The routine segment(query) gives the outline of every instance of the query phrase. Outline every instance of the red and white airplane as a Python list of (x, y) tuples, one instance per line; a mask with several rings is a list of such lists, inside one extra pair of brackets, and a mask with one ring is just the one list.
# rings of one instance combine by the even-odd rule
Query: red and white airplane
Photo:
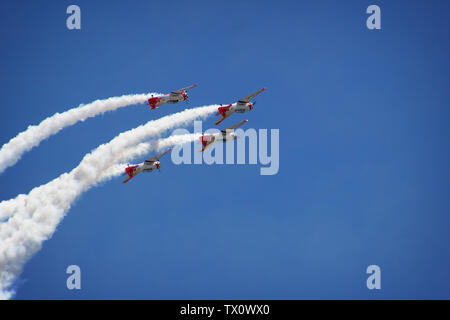
[(128, 166), (123, 174), (124, 175), (128, 175), (128, 177), (122, 182), (125, 183), (127, 182), (139, 173), (142, 172), (150, 172), (157, 169), (160, 169), (160, 165), (159, 158), (166, 154), (167, 153), (172, 149), (170, 148), (165, 151), (148, 159), (141, 163)]
[(216, 121), (215, 125), (217, 125), (234, 112), (241, 113), (243, 113), (247, 111), (252, 110), (255, 103), (256, 102), (251, 102), (249, 101), (267, 88), (263, 88), (259, 90), (234, 103), (225, 106), (221, 105), (222, 106), (218, 108), (218, 113), (217, 111), (216, 115), (221, 115), (221, 118), (217, 121)]
[(238, 138), (234, 132), (234, 128), (235, 129), (248, 121), (249, 120), (244, 120), (231, 126), (216, 133), (212, 134), (203, 134), (200, 138), (200, 142), (202, 145), (202, 149), (199, 150), (199, 152), (202, 152), (213, 143), (216, 141), (220, 141), (224, 143), (227, 141), (234, 140)]
[(180, 89), (172, 92), (168, 94), (164, 94), (159, 96), (154, 97), (153, 94), (148, 100), (148, 104), (150, 105), (150, 109), (152, 110), (164, 103), (174, 104), (188, 99), (188, 96), (186, 91), (197, 86), (196, 84), (191, 86)]

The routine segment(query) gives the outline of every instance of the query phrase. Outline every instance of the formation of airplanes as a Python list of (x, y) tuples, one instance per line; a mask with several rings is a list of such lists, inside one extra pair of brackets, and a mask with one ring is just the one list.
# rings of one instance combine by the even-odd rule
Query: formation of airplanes
[[(215, 122), (215, 126), (219, 124), (234, 112), (239, 113), (244, 113), (253, 109), (256, 102), (251, 100), (267, 88), (263, 88), (233, 103), (226, 105), (219, 105), (216, 115), (221, 117)], [(226, 141), (235, 140), (237, 137), (233, 130), (247, 122), (247, 120), (243, 120), (214, 134), (204, 134), (200, 137), (200, 141), (202, 148), (198, 151), (202, 152), (216, 141), (225, 143)], [(160, 163), (159, 159), (171, 150), (171, 147), (163, 152), (152, 157), (139, 164), (128, 165), (125, 169), (124, 175), (128, 176), (123, 182), (124, 184), (141, 172), (151, 172), (160, 168)], [(152, 95), (148, 100), (148, 104), (152, 110), (165, 103), (174, 104), (188, 99), (187, 91), (197, 86), (196, 84), (184, 88), (173, 91), (170, 93), (157, 96), (156, 97)]]

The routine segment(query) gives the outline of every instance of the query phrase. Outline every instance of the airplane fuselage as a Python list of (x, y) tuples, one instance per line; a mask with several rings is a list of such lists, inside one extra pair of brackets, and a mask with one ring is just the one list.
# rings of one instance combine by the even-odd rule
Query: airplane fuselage
[(145, 162), (140, 164), (143, 172), (150, 172), (154, 170), (159, 169), (160, 164), (159, 161), (155, 161), (153, 162)]
[(225, 115), (225, 114), (234, 112), (239, 113), (244, 113), (253, 109), (253, 103), (249, 102), (245, 103), (243, 103), (236, 102), (231, 104), (219, 107), (218, 110), (220, 114)]
[(239, 113), (244, 113), (253, 109), (253, 104), (254, 103), (248, 102), (244, 104), (240, 103), (233, 103), (231, 106), (231, 108), (234, 112)]

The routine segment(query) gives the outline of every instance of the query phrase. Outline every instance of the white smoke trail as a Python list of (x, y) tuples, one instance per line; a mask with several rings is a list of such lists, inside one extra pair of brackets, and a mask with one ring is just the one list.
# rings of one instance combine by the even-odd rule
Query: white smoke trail
[[(139, 156), (142, 156), (149, 153), (149, 151), (153, 150), (158, 151), (169, 147), (186, 143), (194, 141), (198, 139), (201, 135), (200, 133), (194, 133), (192, 134), (176, 135), (161, 139), (140, 143), (134, 147), (127, 148), (123, 151), (116, 157), (116, 161), (120, 161), (131, 160)], [(99, 182), (110, 179), (123, 173), (128, 164), (122, 163), (118, 164), (115, 164), (104, 170), (99, 177)]]
[[(202, 135), (199, 133), (192, 133), (194, 134), (175, 135), (162, 139), (154, 140), (140, 143), (136, 145), (128, 147), (115, 154), (114, 162), (132, 160), (139, 156), (145, 155), (151, 150), (160, 150), (172, 146), (194, 141), (198, 139)], [(24, 210), (29, 200), (29, 195), (21, 194), (15, 198), (3, 201), (0, 204), (0, 223), (5, 221), (17, 211)], [(114, 164), (103, 172), (100, 180), (108, 179), (120, 173), (124, 172), (124, 168), (128, 165), (124, 164)]]
[(94, 102), (71, 109), (62, 113), (57, 113), (47, 118), (37, 125), (32, 125), (12, 139), (8, 143), (4, 144), (0, 150), (0, 173), (4, 171), (7, 167), (14, 165), (21, 157), (24, 153), (39, 145), (44, 140), (57, 133), (65, 127), (70, 126), (78, 122), (105, 112), (115, 110), (119, 108), (139, 103), (143, 103), (149, 99), (151, 95), (158, 95), (158, 93), (149, 93), (145, 94), (124, 95), (119, 97), (113, 97), (101, 100), (95, 100)]
[(117, 161), (121, 161), (133, 159), (139, 156), (145, 155), (151, 150), (159, 150), (173, 146), (182, 144), (194, 141), (200, 138), (201, 133), (194, 133), (192, 134), (174, 135), (164, 139), (160, 139), (147, 142), (140, 143), (135, 146), (124, 149), (117, 157)]
[[(158, 136), (172, 128), (185, 125), (198, 118), (205, 118), (217, 110), (217, 105), (189, 109), (157, 120), (151, 121), (134, 129), (121, 133), (108, 143), (101, 145), (85, 156), (78, 166), (68, 173), (64, 173), (57, 178), (46, 184), (35, 188), (27, 195), (22, 195), (8, 201), (0, 202), (0, 212), (10, 212), (1, 216), (9, 217), (7, 221), (0, 224), (0, 297), (10, 298), (12, 294), (11, 286), (21, 271), (23, 266), (29, 258), (41, 248), (43, 242), (52, 236), (57, 226), (78, 196), (101, 181), (110, 178), (118, 172), (118, 167), (109, 168), (119, 159), (127, 156), (122, 152), (124, 148), (128, 148), (151, 136)], [(112, 174), (105, 176), (105, 170), (112, 170)]]

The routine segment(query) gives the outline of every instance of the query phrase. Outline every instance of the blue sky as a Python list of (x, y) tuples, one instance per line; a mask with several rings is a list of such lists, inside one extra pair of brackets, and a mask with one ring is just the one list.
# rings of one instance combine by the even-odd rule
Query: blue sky
[[(161, 173), (142, 174), (124, 186), (119, 178), (92, 189), (78, 199), (53, 236), (26, 265), (18, 285), (17, 299), (444, 299), (450, 299), (449, 196), (449, 54), (450, 6), (448, 1), (294, 1), (269, 2), (251, 1), (21, 1), (3, 1), (0, 16), (1, 97), (0, 138), (2, 145), (31, 124), (36, 124), (48, 116), (96, 99), (131, 93), (166, 92), (197, 82), (199, 86), (190, 92), (190, 107), (219, 103), (230, 103), (262, 87), (268, 87), (251, 113), (230, 116), (223, 124), (230, 125), (246, 117), (247, 127), (280, 129), (280, 172), (274, 176), (260, 176), (258, 165), (201, 165), (177, 166), (164, 159)], [(154, 119), (185, 109), (185, 104), (165, 105), (151, 113), (143, 104), (121, 109), (65, 129), (30, 152), (0, 176), (0, 199), (5, 201), (53, 179), (76, 166), (86, 153), (122, 132)], [(82, 272), (82, 291), (66, 290), (66, 266), (78, 264)], [(366, 268), (373, 263), (382, 267), (381, 291), (371, 291), (366, 288)], [(366, 8), (373, 3), (381, 6), (382, 30), (369, 31), (366, 27)], [(81, 31), (71, 31), (66, 28), (66, 7), (72, 3), (81, 6)], [(215, 117), (203, 124), (213, 127)]]

